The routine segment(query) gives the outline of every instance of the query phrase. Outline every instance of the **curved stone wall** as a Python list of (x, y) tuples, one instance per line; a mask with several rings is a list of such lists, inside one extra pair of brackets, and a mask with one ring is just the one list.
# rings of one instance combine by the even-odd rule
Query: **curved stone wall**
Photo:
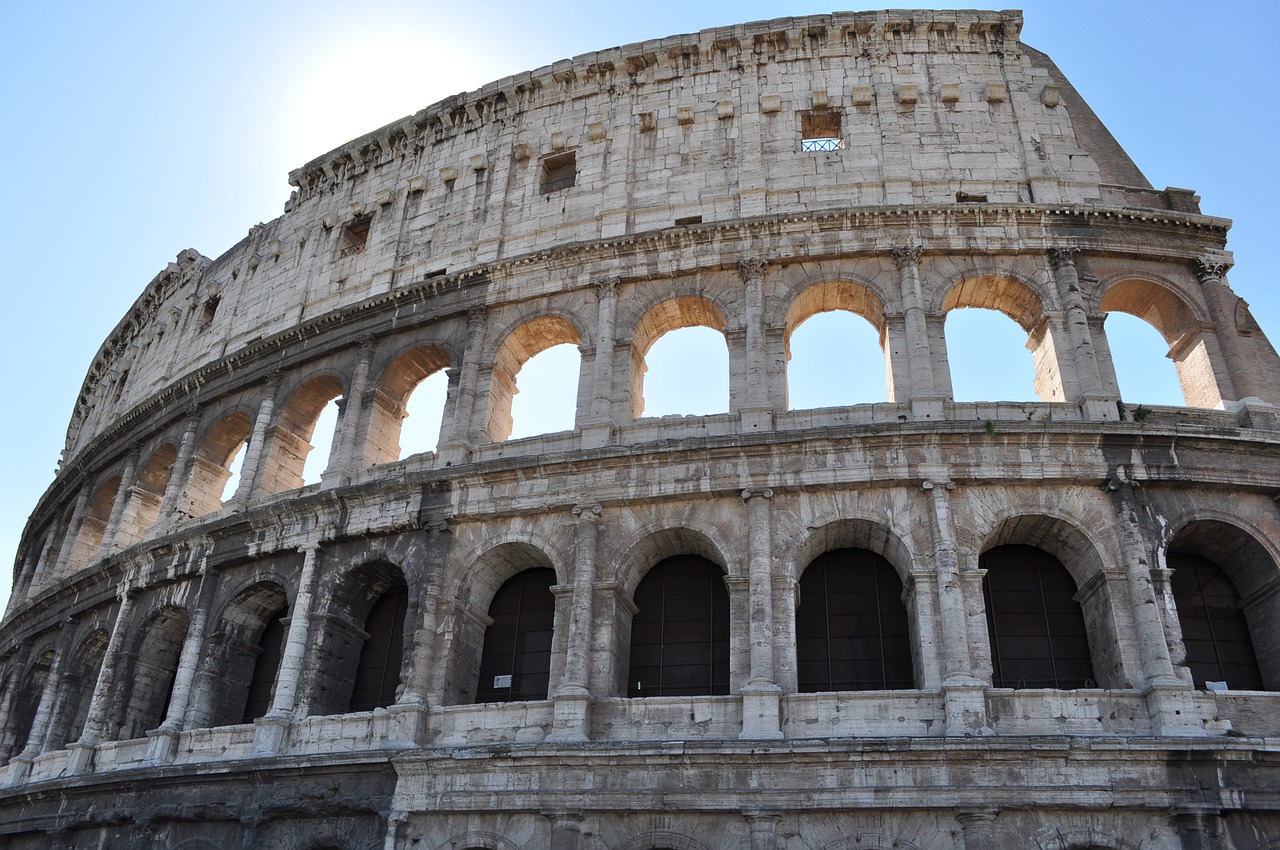
[[(33, 511), (18, 557), (13, 599), (0, 630), (0, 829), (16, 846), (533, 847), (581, 848), (1110, 846), (1255, 846), (1278, 834), (1274, 736), (1280, 734), (1280, 529), (1273, 496), (1280, 491), (1280, 360), (1227, 280), (1226, 221), (1201, 215), (1191, 192), (1152, 189), (1046, 57), (1019, 44), (1016, 12), (883, 12), (751, 23), (591, 54), (461, 95), (361, 138), (295, 171), (287, 212), (214, 261), (187, 250), (151, 283), (96, 356), (80, 396), (57, 479)], [(788, 408), (790, 334), (812, 315), (834, 309), (861, 315), (880, 333), (889, 402), (810, 410)], [(955, 403), (943, 325), (951, 309), (999, 309), (1026, 329), (1040, 401)], [(729, 412), (700, 418), (644, 416), (645, 355), (664, 333), (695, 325), (723, 333), (729, 353)], [(1121, 401), (1103, 325), (1109, 312), (1133, 313), (1159, 329), (1178, 368), (1187, 407), (1136, 408)], [(573, 430), (510, 440), (516, 374), (537, 353), (567, 342), (581, 353)], [(449, 381), (438, 449), (401, 459), (401, 423), (413, 388), (443, 370)], [(1010, 632), (997, 575), (1034, 576), (1047, 632)], [(804, 578), (851, 557), (879, 565), (874, 591), (827, 592)], [(319, 413), (336, 399), (341, 412), (320, 483), (302, 484)], [(813, 633), (857, 612), (881, 622), (845, 649), (814, 649)], [(868, 660), (906, 672), (815, 678), (815, 664), (862, 670)], [(710, 576), (690, 597), (672, 589), (693, 574)], [(226, 487), (242, 445), (239, 485)]]

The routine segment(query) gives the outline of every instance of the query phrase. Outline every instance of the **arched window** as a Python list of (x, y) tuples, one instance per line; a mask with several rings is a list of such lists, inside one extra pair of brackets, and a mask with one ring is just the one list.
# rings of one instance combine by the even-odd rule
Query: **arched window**
[(296, 388), (282, 406), (267, 448), (268, 456), (260, 471), (260, 480), (255, 483), (255, 491), (264, 494), (280, 493), (317, 482), (328, 464), (338, 422), (338, 406), (332, 403), (342, 399), (344, 391), (343, 383), (334, 375), (322, 374), (308, 379)]
[(895, 569), (881, 556), (863, 549), (841, 549), (825, 553), (813, 561), (801, 576), (796, 614), (796, 642), (798, 687), (801, 692), (896, 689), (913, 688), (914, 680), (907, 612), (902, 599), (902, 584)]
[(539, 567), (525, 570), (505, 582), (494, 596), (489, 608), (489, 615), (492, 620), (485, 633), (476, 694), (476, 703), (545, 699), (548, 693), (555, 601), (550, 589), (556, 582), (553, 569)]
[(55, 654), (51, 649), (41, 655), (27, 670), (13, 698), (8, 734), (12, 735), (13, 742), (8, 751), (10, 757), (20, 754), (27, 746), (39, 704)]
[(985, 401), (1028, 401), (1037, 399), (1037, 369), (1032, 357), (1026, 350), (1027, 334), (1010, 318), (997, 310), (985, 309), (965, 309), (947, 313), (945, 332), (954, 401), (960, 402)]
[(267, 714), (270, 709), (276, 679), (281, 661), (286, 633), (285, 619), (288, 612), (287, 607), (281, 607), (269, 617), (257, 641), (258, 652), (249, 684), (246, 702), (241, 723), (249, 723)]
[(633, 333), (629, 393), (633, 418), (662, 416), (671, 414), (704, 415), (729, 411), (729, 381), (730, 367), (724, 329), (728, 326), (723, 312), (709, 299), (685, 296), (668, 300), (653, 307), (637, 322)]
[(403, 649), (403, 627), (407, 608), (408, 588), (401, 584), (384, 592), (374, 604), (365, 621), (364, 630), (367, 635), (360, 652), (349, 711), (367, 711), (394, 704), (399, 683)]
[[(514, 435), (529, 436), (549, 430), (573, 429), (575, 422), (580, 356), (577, 348), (583, 343), (576, 327), (564, 317), (543, 316), (523, 323), (506, 336), (496, 353), (490, 379), (489, 405), (484, 432), (486, 439), (495, 442), (505, 441)], [(515, 428), (513, 401), (518, 392), (527, 392), (526, 401), (533, 402), (539, 398), (542, 409), (532, 416), (527, 404), (519, 425)], [(534, 367), (534, 376), (539, 372), (538, 364), (549, 364), (551, 374), (542, 373), (543, 380), (535, 389), (529, 385), (528, 374), (522, 380), (523, 370), (537, 357), (544, 355)]]
[(244, 412), (236, 411), (223, 417), (207, 432), (193, 458), (182, 510), (187, 517), (199, 517), (218, 510), (223, 502), (234, 495), (250, 430), (250, 420)]
[(372, 393), (367, 434), (363, 448), (363, 464), (369, 466), (394, 462), (414, 455), (436, 450), (447, 396), (448, 382), (446, 371), (450, 364), (447, 353), (437, 345), (428, 344), (416, 347), (395, 357), (382, 373)]
[(832, 310), (813, 315), (797, 327), (787, 340), (787, 366), (788, 408), (796, 410), (888, 401), (888, 385), (885, 359), (877, 329), (867, 319), (846, 310)]
[(654, 566), (645, 576), (635, 591), (634, 600), (638, 610), (632, 621), (627, 692), (631, 697), (728, 694), (729, 690), (729, 601), (722, 570), (715, 564), (703, 557), (687, 555), (669, 558)]
[(62, 683), (48, 737), (48, 749), (59, 749), (80, 737), (89, 712), (93, 692), (110, 635), (103, 629), (97, 629), (86, 638), (72, 656)]
[(1232, 690), (1261, 690), (1265, 687), (1244, 613), (1240, 607), (1240, 597), (1233, 583), (1215, 563), (1200, 555), (1168, 553), (1166, 561), (1173, 571), (1171, 583), (1186, 654), (1186, 661), (1197, 687), (1205, 687), (1206, 681), (1223, 682)]
[(1168, 347), (1157, 329), (1141, 318), (1119, 311), (1106, 314), (1105, 331), (1120, 394), (1125, 402), (1177, 406), (1185, 406), (1185, 398), (1180, 382), (1176, 365), (1167, 355)]
[(984, 592), (993, 666), (992, 684), (996, 687), (1025, 688), (1078, 688), (1094, 686), (1094, 674), (1083, 614), (1074, 597), (1077, 589), (1071, 576), (1056, 558), (1034, 547), (1022, 545), (1004, 545), (989, 550), (980, 557), (980, 567), (986, 570)]
[(140, 738), (148, 731), (161, 725), (165, 717), (182, 647), (189, 625), (189, 616), (184, 608), (170, 607), (161, 610), (148, 621), (142, 631), (143, 636), (137, 648), (137, 657), (126, 680), (129, 694), (126, 710), (118, 736), (124, 740)]

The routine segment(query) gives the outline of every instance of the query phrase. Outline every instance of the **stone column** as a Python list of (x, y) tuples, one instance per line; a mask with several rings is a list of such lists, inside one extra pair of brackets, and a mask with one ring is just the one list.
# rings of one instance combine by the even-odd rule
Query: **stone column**
[(578, 518), (567, 649), (563, 679), (553, 696), (555, 702), (553, 728), (548, 741), (579, 741), (588, 739), (590, 705), (593, 701), (589, 686), (588, 657), (594, 624), (594, 592), (599, 523), (603, 508), (597, 504), (575, 506), (573, 513)]
[(595, 353), (591, 383), (592, 393), (589, 415), (582, 425), (583, 448), (593, 448), (606, 445), (611, 441), (614, 424), (612, 407), (614, 386), (614, 372), (616, 337), (616, 307), (619, 278), (611, 277), (595, 281), (598, 301), (598, 312)]
[(68, 747), (70, 751), (68, 770), (73, 775), (87, 772), (91, 769), (93, 752), (105, 733), (116, 671), (120, 665), (120, 656), (125, 634), (130, 624), (132, 608), (138, 592), (129, 583), (125, 583), (120, 592), (118, 610), (91, 697), (89, 710), (79, 739)]
[(194, 454), (196, 435), (201, 420), (197, 406), (192, 405), (184, 425), (183, 433), (163, 496), (157, 524), (157, 532), (162, 532), (172, 527), (177, 520), (179, 502), (187, 484)]
[(15, 677), (11, 681), (10, 686), (0, 697), (0, 759), (4, 758), (7, 750), (11, 745), (10, 734), (17, 734), (10, 727), (13, 709), (19, 688), (22, 680), (17, 676), (17, 671), (26, 671), (29, 665), (32, 646), (32, 641), (29, 637), (20, 643), (15, 656), (14, 663)]
[(745, 286), (744, 296), (745, 344), (745, 392), (737, 396), (745, 401), (743, 407), (737, 411), (741, 417), (743, 432), (772, 430), (774, 410), (770, 402), (768, 390), (770, 383), (767, 366), (767, 346), (764, 304), (764, 280), (767, 261), (756, 256), (739, 260), (738, 273)]
[(254, 495), (259, 484), (263, 464), (266, 456), (266, 446), (268, 430), (274, 425), (276, 396), (283, 376), (280, 372), (274, 372), (269, 378), (264, 387), (263, 392), (241, 466), (240, 480), (235, 493), (230, 501), (231, 505), (242, 506)]
[(550, 839), (549, 850), (578, 850), (581, 840), (581, 828), (583, 817), (580, 812), (556, 812), (543, 814), (551, 821)]
[(442, 661), (435, 653), (441, 603), (440, 582), (449, 545), (447, 521), (439, 520), (428, 526), (429, 535), (425, 555), (426, 567), (421, 582), (418, 608), (420, 620), (414, 636), (413, 661), (399, 700), (401, 704), (426, 706), (435, 684), (434, 674)]
[(78, 621), (78, 617), (71, 617), (64, 620), (55, 651), (23, 751), (11, 759), (10, 780), (12, 784), (19, 784), (25, 781), (30, 771), (31, 763), (42, 751), (54, 711), (66, 661)]
[(254, 744), (254, 753), (270, 754), (279, 752), (288, 727), (293, 720), (305, 654), (310, 634), (311, 613), (318, 572), (317, 568), (319, 545), (318, 540), (298, 548), (305, 555), (295, 601), (290, 612), (288, 630), (277, 675), (272, 705), (266, 716), (258, 720)]
[(1104, 389), (1088, 316), (1080, 291), (1080, 280), (1075, 258), (1080, 253), (1080, 248), (1059, 246), (1048, 250), (1048, 259), (1060, 299), (1065, 311), (1066, 329), (1071, 352), (1071, 360), (1078, 396), (1074, 398), (1068, 393), (1067, 400), (1076, 402), (1088, 420), (1115, 420), (1118, 415), (1115, 405), (1116, 399), (1107, 396)]
[(479, 379), (479, 359), (487, 328), (487, 309), (482, 305), (474, 305), (468, 312), (466, 326), (466, 339), (456, 401), (452, 410), (452, 416), (442, 429), (439, 454), (446, 464), (467, 463), (474, 447), (473, 434), (477, 429), (473, 425), (476, 392)]
[(129, 451), (123, 463), (118, 486), (99, 550), (100, 555), (109, 555), (118, 550), (117, 539), (128, 500), (136, 480), (136, 473), (141, 451), (140, 446), (134, 446)]
[(781, 690), (776, 683), (774, 671), (773, 607), (771, 510), (773, 494), (771, 489), (749, 490), (741, 492), (747, 508), (748, 592), (748, 627), (750, 643), (750, 668), (748, 681), (741, 691), (743, 699), (743, 727), (739, 737), (743, 739), (781, 739)]
[(957, 807), (955, 817), (962, 827), (963, 850), (998, 850), (998, 846), (995, 842), (993, 823), (999, 812), (995, 807), (974, 807)]
[(931, 349), (918, 266), (923, 250), (921, 246), (906, 245), (891, 249), (891, 255), (899, 271), (905, 333), (909, 386), (905, 388), (896, 388), (896, 401), (910, 401), (913, 419), (942, 419), (942, 401), (938, 394), (934, 379)]
[(47, 578), (51, 581), (55, 581), (65, 575), (76, 546), (82, 521), (92, 494), (93, 486), (93, 481), (90, 477), (86, 476), (81, 485), (81, 489), (79, 493), (66, 529), (64, 533), (54, 575)]
[(375, 348), (375, 341), (371, 338), (366, 338), (360, 343), (354, 372), (344, 400), (339, 432), (335, 437), (337, 451), (332, 452), (326, 469), (322, 476), (322, 488), (346, 485), (359, 471), (363, 453), (359, 448), (359, 437), (368, 430), (368, 411), (367, 398), (370, 367)]
[(949, 493), (956, 488), (953, 481), (940, 482), (926, 481), (921, 485), (932, 503), (928, 513), (933, 540), (934, 560), (937, 576), (939, 620), (943, 637), (944, 691), (947, 735), (991, 734), (985, 715), (985, 684), (973, 675), (965, 596), (959, 568), (954, 529), (950, 512)]
[(1256, 387), (1257, 365), (1246, 350), (1236, 330), (1236, 306), (1240, 299), (1225, 280), (1225, 276), (1231, 265), (1225, 255), (1212, 255), (1195, 260), (1193, 267), (1201, 286), (1211, 318), (1216, 326), (1215, 334), (1226, 361), (1227, 379), (1231, 386), (1220, 386), (1219, 391), (1223, 399), (1235, 401), (1251, 396), (1262, 397), (1266, 392)]
[(750, 811), (743, 813), (750, 831), (750, 850), (777, 850), (777, 827), (781, 819), (780, 812)]
[(147, 761), (156, 763), (172, 761), (176, 747), (178, 734), (184, 729), (187, 712), (191, 702), (193, 687), (203, 649), (205, 636), (219, 577), (210, 569), (208, 562), (213, 543), (207, 541), (203, 548), (199, 570), (199, 585), (190, 618), (188, 629), (182, 646), (166, 715), (158, 728), (147, 732), (149, 739)]

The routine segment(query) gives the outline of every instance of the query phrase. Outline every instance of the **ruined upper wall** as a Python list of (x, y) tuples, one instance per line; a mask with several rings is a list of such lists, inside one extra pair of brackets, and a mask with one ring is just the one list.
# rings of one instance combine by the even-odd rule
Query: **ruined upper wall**
[[(587, 54), (449, 98), (315, 159), (289, 176), (296, 187), (281, 218), (260, 226), (215, 262), (189, 251), (157, 278), (103, 346), (89, 372), (69, 429), (66, 456), (72, 455), (123, 413), (173, 382), (311, 318), (442, 272), (453, 272), (566, 244), (621, 238), (676, 226), (855, 207), (943, 207), (965, 204), (1123, 205), (1196, 212), (1194, 195), (1155, 193), (1048, 59), (1018, 43), (1022, 15), (1016, 12), (890, 11), (791, 18), (714, 29)], [(837, 125), (842, 148), (827, 152), (803, 151), (804, 130)]]

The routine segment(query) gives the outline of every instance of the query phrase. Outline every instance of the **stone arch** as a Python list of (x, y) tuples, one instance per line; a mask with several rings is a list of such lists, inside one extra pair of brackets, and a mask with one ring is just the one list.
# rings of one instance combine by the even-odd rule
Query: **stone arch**
[[(554, 570), (556, 581), (564, 581), (563, 567), (554, 561), (548, 552), (556, 551), (546, 541), (528, 536), (508, 535), (507, 539), (487, 547), (472, 558), (468, 566), (451, 585), (450, 597), (455, 600), (456, 614), (449, 638), (453, 648), (442, 649), (450, 672), (445, 701), (454, 704), (466, 704), (474, 701), (487, 630), (492, 621), (489, 610), (494, 597), (506, 582), (529, 569), (542, 568)], [(557, 616), (552, 630), (557, 633), (565, 627)]]
[(1149, 275), (1126, 273), (1111, 276), (1100, 283), (1096, 289), (1097, 309), (1101, 313), (1122, 312), (1135, 316), (1155, 328), (1170, 346), (1165, 356), (1174, 361), (1186, 404), (1198, 407), (1220, 407), (1223, 399), (1217, 383), (1211, 346), (1216, 350), (1216, 341), (1211, 343), (1205, 335), (1209, 320), (1179, 288), (1160, 278)]
[(494, 352), (491, 369), (488, 408), (484, 433), (485, 439), (492, 442), (501, 442), (509, 438), (512, 428), (511, 404), (517, 391), (516, 377), (520, 370), (530, 359), (548, 349), (561, 344), (584, 345), (584, 333), (570, 317), (556, 313), (549, 313), (522, 322), (499, 337), (501, 341)]
[(1047, 830), (1036, 836), (1035, 843), (1037, 850), (1140, 850), (1140, 845), (1133, 844), (1122, 837), (1091, 827), (1063, 832), (1055, 828)]
[(281, 580), (273, 576), (258, 576), (234, 593), (213, 620), (214, 625), (201, 668), (201, 684), (189, 727), (213, 727), (238, 724), (242, 722), (257, 664), (262, 656), (260, 642), (266, 629), (290, 606), (290, 599)]
[(205, 432), (193, 456), (181, 513), (188, 517), (199, 517), (216, 511), (222, 506), (222, 493), (231, 475), (232, 459), (249, 438), (251, 429), (251, 418), (244, 410), (235, 409), (218, 418)]
[(431, 343), (416, 346), (395, 356), (382, 371), (373, 389), (367, 434), (363, 450), (363, 465), (370, 466), (398, 461), (401, 454), (401, 431), (406, 412), (405, 406), (414, 391), (422, 381), (441, 370), (450, 368), (452, 361), (447, 350), (440, 344)]
[(498, 834), (485, 831), (477, 831), (473, 830), (453, 837), (437, 845), (435, 850), (521, 850), (520, 846)]
[(956, 309), (973, 308), (999, 311), (1014, 321), (1028, 334), (1026, 347), (1032, 354), (1035, 373), (1034, 389), (1041, 400), (1052, 402), (1066, 401), (1062, 372), (1054, 343), (1054, 336), (1045, 318), (1046, 306), (1054, 300), (1022, 277), (1007, 271), (995, 272), (964, 277), (946, 290), (939, 306), (939, 312), (947, 314)]
[(165, 605), (150, 612), (141, 620), (142, 624), (134, 636), (129, 650), (125, 653), (123, 681), (127, 690), (124, 699), (119, 705), (123, 712), (113, 725), (116, 731), (115, 737), (122, 740), (141, 738), (146, 732), (159, 726), (163, 723), (182, 648), (189, 626), (189, 616), (186, 609), (176, 605)]
[(5, 754), (11, 758), (23, 752), (30, 743), (30, 736), (37, 712), (57, 650), (47, 645), (33, 651), (30, 661), (20, 676), (13, 679), (19, 683), (13, 694), (7, 725), (0, 733), (4, 735), (0, 741), (0, 754)]
[(1280, 657), (1269, 649), (1280, 645), (1280, 561), (1274, 544), (1257, 528), (1239, 519), (1220, 512), (1203, 510), (1179, 523), (1170, 523), (1160, 553), (1167, 563), (1170, 554), (1193, 554), (1205, 557), (1225, 574), (1240, 597), (1239, 604), (1245, 618), (1264, 684), (1268, 690), (1280, 690)]
[(820, 850), (919, 850), (918, 846), (904, 839), (894, 837), (881, 833), (861, 832), (851, 837), (837, 839), (823, 846)]
[(708, 850), (707, 846), (689, 836), (672, 831), (651, 831), (635, 837), (614, 846), (611, 850)]
[[(371, 636), (368, 630), (370, 614), (389, 593), (402, 594), (407, 602), (408, 585), (400, 567), (386, 560), (375, 560), (363, 563), (348, 570), (339, 578), (329, 599), (327, 611), (316, 639), (321, 649), (319, 655), (324, 661), (316, 676), (310, 711), (314, 715), (340, 714), (352, 710), (353, 693), (361, 684), (361, 675), (366, 647)], [(394, 664), (398, 683), (403, 681), (405, 618), (402, 609), (395, 644), (399, 646), (398, 659)]]
[(664, 300), (649, 308), (640, 318), (632, 330), (629, 392), (632, 419), (640, 419), (644, 412), (644, 376), (647, 370), (645, 359), (650, 349), (657, 340), (668, 332), (689, 327), (707, 327), (724, 334), (728, 328), (728, 322), (724, 311), (716, 302), (704, 295), (693, 296), (685, 295)]
[(120, 484), (120, 476), (116, 474), (108, 478), (94, 488), (93, 493), (82, 515), (71, 556), (66, 565), (66, 575), (71, 575), (87, 567), (104, 542), (104, 536)]
[[(974, 553), (978, 559), (997, 547), (1024, 546), (1049, 554), (1066, 569), (1076, 587), (1074, 598), (1080, 607), (1095, 678), (1102, 688), (1129, 687), (1122, 659), (1118, 627), (1107, 569), (1108, 565), (1102, 554), (1108, 549), (1079, 523), (1064, 517), (1045, 513), (1032, 513), (1014, 509), (997, 516)], [(980, 644), (990, 648), (990, 634)]]
[(865, 319), (876, 330), (884, 360), (888, 396), (890, 400), (895, 398), (889, 348), (887, 344), (887, 327), (885, 319), (885, 307), (881, 298), (865, 284), (845, 279), (832, 279), (810, 284), (793, 295), (787, 307), (784, 319), (784, 351), (789, 370), (792, 357), (791, 342), (793, 333), (807, 320), (820, 313), (835, 311), (846, 311)]
[(80, 737), (87, 719), (95, 686), (109, 640), (109, 634), (105, 629), (99, 628), (92, 631), (83, 639), (69, 658), (61, 684), (54, 716), (51, 722), (47, 740), (49, 749), (59, 749)]
[[(331, 371), (323, 371), (300, 380), (276, 411), (276, 418), (267, 449), (267, 456), (260, 469), (254, 492), (264, 495), (289, 491), (304, 487), (304, 468), (308, 455), (316, 448), (311, 441), (316, 424), (327, 405), (343, 397), (346, 392), (343, 379)], [(340, 420), (334, 434), (335, 442), (342, 426)]]
[(677, 524), (651, 523), (633, 533), (629, 542), (620, 546), (615, 577), (619, 590), (627, 596), (632, 596), (647, 571), (662, 560), (677, 555), (688, 554), (702, 556), (722, 568), (727, 576), (745, 575), (745, 564), (726, 555), (733, 550), (718, 528), (698, 521), (692, 517), (682, 517)]
[(145, 463), (141, 464), (130, 492), (117, 536), (118, 548), (123, 548), (143, 538), (158, 521), (164, 494), (170, 479), (176, 459), (176, 448), (172, 442), (164, 442), (151, 452)]

